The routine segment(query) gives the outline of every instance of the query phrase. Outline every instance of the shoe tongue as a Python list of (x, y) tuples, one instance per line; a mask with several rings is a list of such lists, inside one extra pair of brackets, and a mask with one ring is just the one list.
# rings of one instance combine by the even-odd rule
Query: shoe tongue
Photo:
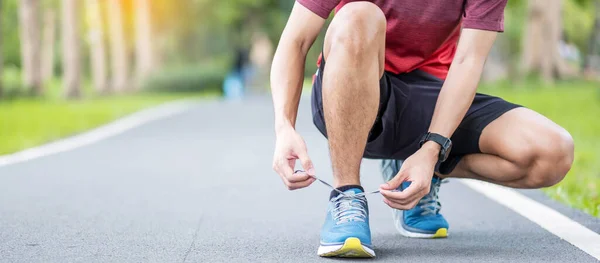
[(350, 197), (350, 199), (346, 199), (340, 195), (338, 195), (338, 198), (342, 198), (337, 201), (337, 206), (339, 206), (343, 204), (349, 205), (351, 203), (355, 203), (359, 202), (358, 199), (353, 198), (356, 194), (363, 193), (363, 191), (359, 189), (355, 188), (351, 188), (343, 192), (345, 196), (346, 197)]
[(352, 188), (343, 192), (349, 194), (355, 194), (362, 193), (364, 192), (357, 188)]

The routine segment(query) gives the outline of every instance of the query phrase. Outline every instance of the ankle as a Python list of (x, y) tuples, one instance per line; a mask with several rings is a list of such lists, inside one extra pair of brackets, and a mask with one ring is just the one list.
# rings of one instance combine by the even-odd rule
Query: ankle
[(360, 180), (360, 179), (356, 178), (358, 179), (349, 178), (337, 179), (334, 175), (334, 179), (333, 183), (334, 187), (341, 187), (351, 185), (361, 185)]
[(344, 192), (351, 189), (358, 189), (362, 192), (364, 192), (364, 188), (361, 186), (357, 184), (355, 185), (346, 185), (335, 188), (337, 189), (332, 191), (330, 195), (330, 199), (337, 197), (339, 194), (338, 190), (339, 191)]

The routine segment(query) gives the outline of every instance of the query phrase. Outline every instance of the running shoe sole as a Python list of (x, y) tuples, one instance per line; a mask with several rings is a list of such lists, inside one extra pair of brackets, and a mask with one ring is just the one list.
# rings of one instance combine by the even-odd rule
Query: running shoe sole
[(332, 257), (355, 258), (371, 258), (375, 257), (375, 253), (372, 249), (367, 246), (362, 244), (358, 238), (353, 237), (347, 238), (343, 244), (331, 245), (325, 245), (321, 244), (318, 250), (318, 255), (322, 257)]

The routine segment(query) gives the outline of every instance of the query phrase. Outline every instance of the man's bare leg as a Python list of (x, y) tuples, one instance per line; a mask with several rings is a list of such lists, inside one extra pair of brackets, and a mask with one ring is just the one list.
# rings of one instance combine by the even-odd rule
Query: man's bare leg
[[(369, 2), (351, 2), (343, 6), (336, 14), (326, 33), (324, 47), (325, 66), (321, 76), (323, 112), (332, 163), (335, 187), (342, 191), (354, 191), (360, 187), (359, 170), (367, 142), (368, 135), (373, 126), (379, 107), (380, 92), (379, 81), (383, 74), (386, 19), (380, 8)], [(321, 243), (318, 250), (318, 255), (330, 257), (338, 256), (363, 257), (374, 257), (375, 253), (372, 248), (370, 227), (368, 223), (368, 212), (367, 201), (364, 196), (354, 196), (338, 195), (333, 191), (329, 201), (327, 216), (321, 232)]]
[(336, 14), (326, 34), (324, 49), (324, 53), (326, 64), (323, 77), (322, 93), (323, 99), (323, 108), (333, 169), (334, 183), (336, 187), (347, 185), (360, 185), (359, 171), (369, 132), (373, 125), (378, 111), (379, 103), (379, 81), (383, 73), (386, 22), (384, 14), (376, 5), (366, 2), (354, 2), (346, 5)]
[(441, 177), (451, 177), (476, 179), (515, 188), (539, 188), (551, 186), (561, 181), (570, 169), (574, 156), (574, 149), (573, 140), (567, 131), (540, 114), (525, 108), (517, 108), (506, 113), (488, 125), (483, 131), (479, 142), (482, 154), (474, 154), (466, 155), (452, 172), (448, 175), (441, 175)]

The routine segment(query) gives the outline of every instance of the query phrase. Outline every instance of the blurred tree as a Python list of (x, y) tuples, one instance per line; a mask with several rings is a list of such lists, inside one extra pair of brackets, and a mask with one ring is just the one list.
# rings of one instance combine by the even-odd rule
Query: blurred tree
[(31, 89), (32, 93), (38, 95), (42, 95), (41, 66), (41, 52), (40, 29), (40, 23), (39, 19), (40, 15), (40, 4), (39, 0), (20, 0), (19, 5), (20, 36), (21, 44), (21, 61), (22, 67), (23, 85)]
[(593, 30), (594, 18), (594, 0), (564, 0), (563, 5), (563, 20), (562, 24), (565, 35), (568, 37), (569, 41), (577, 45), (582, 53), (586, 53), (588, 48), (589, 40)]
[(41, 71), (41, 77), (44, 84), (53, 77), (54, 61), (56, 37), (56, 16), (54, 8), (48, 7), (44, 12), (44, 17), (42, 41), (43, 45), (42, 44)]
[(4, 62), (3, 55), (3, 28), (2, 18), (3, 6), (4, 1), (0, 0), (0, 100), (3, 96), (3, 66)]
[(527, 18), (523, 41), (522, 65), (525, 74), (533, 72), (539, 72), (544, 80), (548, 82), (553, 82), (555, 78), (564, 78), (571, 74), (570, 70), (559, 52), (559, 44), (562, 34), (562, 0), (529, 0)]
[(249, 55), (249, 61), (252, 66), (251, 68), (253, 73), (250, 79), (248, 79), (248, 89), (256, 93), (267, 92), (269, 89), (269, 78), (272, 58), (274, 51), (274, 47), (272, 42), (263, 31), (256, 32), (251, 41), (252, 45)]
[[(2, 20), (3, 32), (3, 44), (2, 48), (4, 61), (5, 66), (12, 66), (19, 67), (21, 66), (20, 42), (19, 17), (19, 1), (17, 0), (2, 0), (3, 6), (2, 14), (0, 14), (0, 19)], [(5, 67), (5, 74), (7, 70), (7, 67)]]
[(88, 27), (88, 36), (90, 44), (90, 55), (91, 71), (93, 86), (96, 92), (100, 94), (106, 94), (110, 92), (109, 86), (107, 82), (106, 53), (104, 39), (104, 33), (101, 12), (98, 0), (86, 0), (86, 4)]
[(111, 56), (111, 63), (112, 85), (113, 90), (117, 92), (123, 92), (128, 89), (129, 59), (126, 50), (126, 45), (123, 24), (123, 17), (120, 0), (108, 0), (108, 10), (110, 18), (109, 21), (110, 42)]
[[(594, 70), (593, 68), (594, 64), (593, 62), (595, 59), (597, 64), (600, 56), (600, 0), (595, 0), (595, 21), (592, 33), (589, 39), (589, 43), (587, 55), (585, 56), (584, 69), (587, 75), (593, 74)], [(598, 67), (598, 65), (595, 66)]]
[(282, 8), (281, 0), (237, 0), (221, 1), (199, 0), (182, 0), (178, 3), (184, 2), (189, 4), (176, 4), (164, 1), (152, 1), (154, 18), (158, 22), (156, 26), (157, 32), (166, 33), (176, 37), (170, 40), (170, 50), (185, 54), (182, 60), (193, 61), (203, 60), (207, 57), (227, 56), (233, 65), (235, 53), (242, 49), (247, 50), (251, 48), (253, 36), (258, 32), (266, 33), (271, 42), (277, 43), (289, 11)]
[(150, 11), (150, 0), (135, 0), (135, 16), (136, 54), (136, 83), (138, 84), (152, 72), (154, 66), (153, 51), (152, 23)]
[(79, 23), (77, 14), (79, 0), (62, 0), (62, 19), (63, 69), (63, 93), (66, 98), (78, 98), (81, 94), (80, 88), (81, 84), (81, 63), (79, 31)]

